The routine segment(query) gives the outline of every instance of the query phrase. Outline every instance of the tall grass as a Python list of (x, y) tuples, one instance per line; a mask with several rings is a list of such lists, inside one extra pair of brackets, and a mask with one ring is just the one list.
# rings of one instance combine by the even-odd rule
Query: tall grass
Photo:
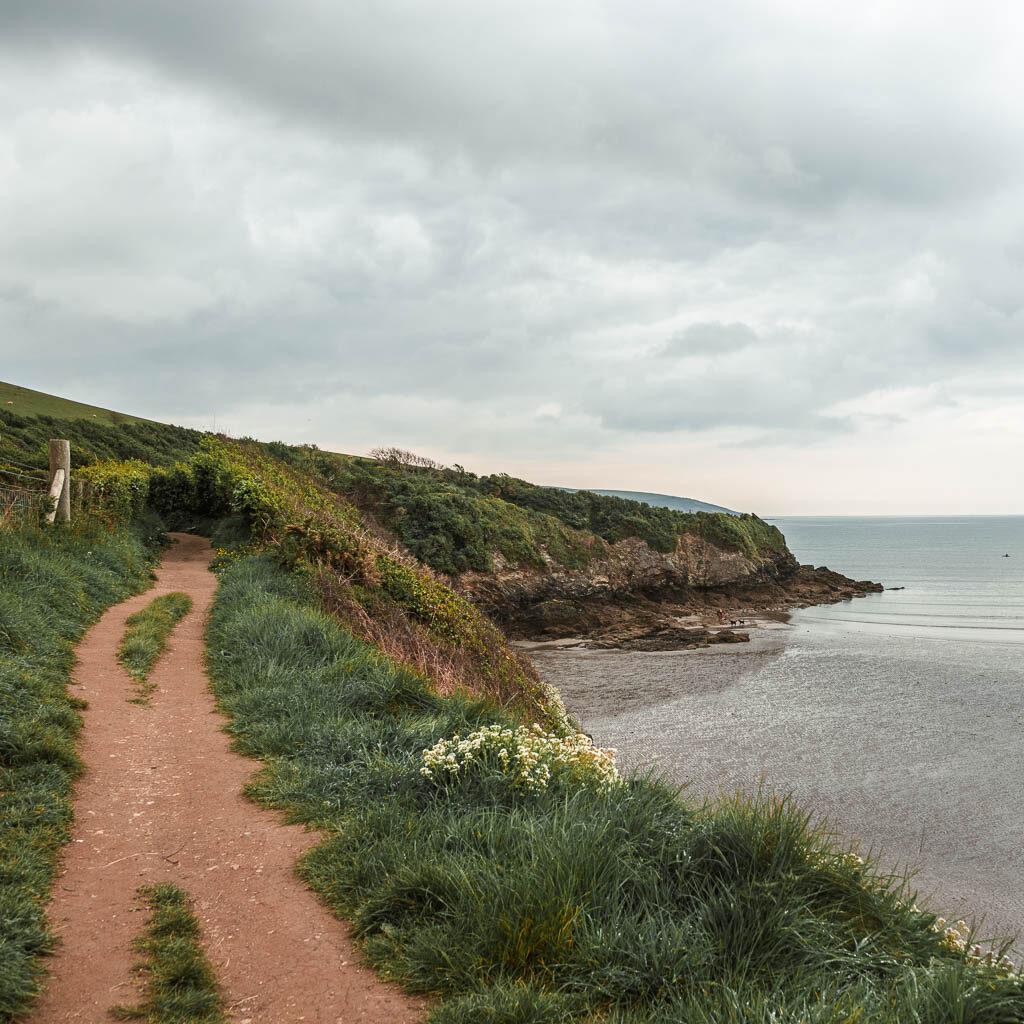
[(327, 830), (331, 836), (303, 861), (302, 873), (332, 907), (352, 921), (374, 963), (412, 989), (441, 996), (432, 1022), (643, 1021), (868, 1022), (1024, 1022), (1024, 987), (1019, 976), (970, 959), (937, 931), (935, 915), (917, 910), (903, 878), (881, 876), (838, 847), (789, 802), (771, 795), (696, 806), (657, 781), (638, 777), (607, 790), (578, 786), (558, 775), (539, 793), (516, 788), (500, 770), (467, 772), (442, 786), (422, 774), (423, 751), (440, 739), (509, 719), (486, 701), (434, 694), (416, 672), (395, 665), (319, 611), (311, 592), (265, 557), (244, 559), (225, 573), (209, 627), (209, 659), (214, 686), (240, 748), (267, 761), (251, 788), (253, 797)]
[(138, 966), (146, 978), (146, 999), (142, 1004), (131, 1006), (119, 1005), (112, 1008), (111, 1015), (119, 1020), (143, 1020), (148, 1024), (226, 1024), (223, 1001), (218, 991), (215, 973), (199, 941), (199, 924), (191, 908), (188, 896), (183, 890), (169, 883), (140, 888), (139, 893), (151, 912), (145, 932), (135, 945), (144, 958)]
[(138, 684), (138, 693), (132, 702), (146, 704), (154, 686), (149, 683), (149, 674), (166, 647), (168, 639), (175, 626), (192, 608), (192, 598), (185, 593), (175, 592), (157, 597), (142, 610), (131, 615), (126, 621), (126, 629), (118, 650), (118, 659)]
[(52, 945), (43, 914), (59, 846), (69, 838), (71, 782), (81, 768), (73, 743), (80, 724), (75, 701), (65, 690), (74, 661), (73, 648), (86, 628), (111, 604), (151, 584), (150, 550), (136, 531), (111, 532), (87, 524), (81, 528), (0, 529), (0, 1020), (9, 1021), (24, 1012), (38, 988), (42, 972), (40, 958)]

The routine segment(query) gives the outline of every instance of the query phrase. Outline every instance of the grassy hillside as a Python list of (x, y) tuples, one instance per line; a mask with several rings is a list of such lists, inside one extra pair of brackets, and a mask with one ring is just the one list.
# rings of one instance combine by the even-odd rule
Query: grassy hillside
[(129, 415), (63, 398), (0, 381), (0, 409), (8, 410), (22, 416), (46, 416), (64, 420), (85, 419), (96, 420), (100, 423), (110, 425), (122, 425), (128, 423), (152, 423), (156, 422), (144, 418)]
[(754, 516), (700, 512), (690, 513), (585, 491), (574, 492), (536, 485), (504, 474), (477, 476), (458, 467), (412, 464), (399, 458), (355, 459), (319, 453), (307, 456), (331, 485), (395, 533), (412, 554), (439, 572), (453, 575), (469, 570), (489, 572), (494, 552), (513, 565), (543, 569), (550, 560), (575, 569), (606, 553), (608, 545), (635, 536), (659, 552), (675, 551), (681, 535), (692, 532), (723, 548), (739, 550), (754, 560), (770, 559), (787, 551), (780, 531)]
[[(740, 551), (753, 560), (770, 560), (787, 551), (781, 532), (754, 516), (685, 511), (589, 492), (543, 487), (503, 474), (477, 475), (396, 449), (380, 451), (380, 458), (361, 458), (323, 451), (312, 445), (298, 446), (250, 441), (250, 446), (313, 477), (349, 501), (375, 524), (392, 531), (410, 554), (436, 571), (452, 577), (467, 571), (490, 572), (496, 553), (510, 565), (544, 571), (552, 563), (576, 570), (607, 553), (608, 545), (635, 536), (659, 552), (673, 552), (683, 534), (694, 533), (721, 547)], [(72, 441), (72, 467), (132, 459), (167, 467), (190, 458), (199, 448), (202, 432), (138, 419), (116, 424), (92, 418), (57, 418), (49, 414), (26, 416), (0, 404), (0, 466), (47, 468), (47, 438), (62, 437)], [(71, 414), (91, 407), (23, 390), (40, 407)]]
[(136, 459), (155, 465), (169, 466), (188, 458), (197, 451), (203, 434), (195, 430), (140, 419), (118, 425), (91, 419), (64, 419), (46, 415), (24, 415), (12, 412), (9, 407), (0, 405), (0, 467), (8, 465), (45, 471), (48, 467), (48, 441), (52, 438), (68, 439), (71, 444), (72, 469), (110, 460), (117, 461)]
[[(163, 461), (96, 462), (77, 471), (91, 483), (92, 501), (70, 529), (0, 526), (0, 701), (9, 704), (0, 722), (0, 1021), (23, 1014), (39, 976), (39, 956), (50, 944), (42, 916), (57, 847), (66, 839), (77, 717), (65, 689), (73, 643), (103, 606), (146, 583), (146, 550), (139, 527), (157, 515), (211, 521), (221, 583), (208, 634), (208, 659), (216, 691), (239, 747), (266, 763), (250, 789), (254, 796), (328, 833), (301, 870), (330, 906), (352, 921), (369, 957), (402, 985), (437, 996), (430, 1024), (624, 1024), (692, 1022), (749, 1024), (1024, 1024), (1024, 982), (996, 949), (972, 948), (974, 936), (916, 907), (902, 879), (882, 876), (808, 825), (808, 816), (783, 799), (727, 800), (699, 806), (647, 778), (619, 778), (610, 757), (577, 732), (560, 701), (491, 623), (410, 553), (418, 547), (436, 560), (498, 541), (514, 553), (580, 543), (591, 548), (646, 530), (654, 543), (672, 544), (682, 521), (736, 545), (782, 544), (781, 535), (753, 517), (684, 515), (584, 493), (555, 492), (520, 481), (389, 459), (363, 460), (302, 448), (192, 436), (167, 427), (142, 437), (142, 424), (95, 425)], [(31, 448), (32, 422), (7, 424)], [(379, 524), (394, 523), (399, 545)]]

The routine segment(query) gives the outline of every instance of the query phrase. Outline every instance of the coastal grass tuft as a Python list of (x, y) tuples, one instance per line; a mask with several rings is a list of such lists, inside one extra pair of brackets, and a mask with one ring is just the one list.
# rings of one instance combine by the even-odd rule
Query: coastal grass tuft
[(215, 973), (199, 942), (199, 924), (191, 909), (187, 893), (172, 884), (165, 883), (141, 888), (138, 892), (152, 912), (144, 934), (134, 945), (145, 957), (138, 967), (147, 977), (146, 1001), (134, 1006), (119, 1005), (112, 1008), (111, 1015), (119, 1020), (142, 1020), (149, 1024), (226, 1024), (223, 1002), (217, 988)]
[(139, 684), (136, 697), (132, 698), (132, 703), (147, 704), (154, 687), (149, 681), (149, 674), (166, 647), (167, 641), (175, 626), (192, 608), (192, 600), (186, 593), (174, 592), (157, 597), (142, 610), (131, 615), (126, 621), (126, 630), (118, 649), (118, 658), (135, 681)]
[(56, 526), (43, 530), (28, 527), (0, 529), (0, 1022), (22, 1017), (38, 990), (43, 971), (41, 958), (53, 944), (43, 916), (59, 847), (69, 839), (71, 784), (81, 767), (73, 742), (82, 722), (76, 710), (83, 704), (67, 692), (77, 640), (108, 606), (150, 585), (152, 548), (147, 546), (140, 531), (129, 529), (114, 531), (87, 522), (72, 528)]
[(353, 637), (319, 608), (312, 586), (264, 557), (242, 559), (223, 573), (207, 636), (213, 686), (240, 749), (266, 762), (248, 790), (252, 796), (330, 834), (302, 863), (302, 875), (329, 905), (352, 922), (372, 962), (408, 988), (439, 996), (432, 1023), (569, 1021), (646, 1022), (878, 1022), (882, 1024), (1024, 1022), (1024, 982), (1006, 967), (980, 961), (945, 936), (934, 914), (917, 908), (905, 877), (885, 875), (840, 846), (791, 801), (771, 794), (696, 804), (657, 780), (636, 776), (609, 787), (578, 786), (571, 774), (554, 775), (544, 788), (522, 787), (495, 762), (441, 780), (424, 775), (424, 751), (440, 741), (494, 724), (514, 726), (517, 720), (489, 701), (433, 692), (423, 677)]

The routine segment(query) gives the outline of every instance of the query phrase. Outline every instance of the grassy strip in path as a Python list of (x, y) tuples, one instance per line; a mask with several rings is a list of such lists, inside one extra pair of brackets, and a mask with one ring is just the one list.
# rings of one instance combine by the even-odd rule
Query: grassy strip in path
[(145, 933), (135, 944), (145, 958), (138, 966), (147, 975), (147, 999), (143, 1004), (132, 1006), (119, 1005), (110, 1010), (113, 1018), (123, 1020), (144, 1020), (148, 1024), (226, 1024), (223, 1004), (217, 989), (215, 973), (199, 942), (199, 924), (191, 910), (187, 894), (172, 884), (164, 883), (139, 889), (139, 893), (152, 912)]
[[(977, 961), (941, 929), (933, 914), (916, 909), (901, 879), (883, 877), (834, 844), (788, 801), (764, 797), (693, 806), (668, 787), (639, 777), (612, 784), (576, 761), (549, 759), (550, 778), (543, 784), (525, 782), (517, 738), (495, 731), (496, 743), (479, 739), (480, 727), (516, 725), (484, 701), (434, 695), (419, 676), (386, 660), (319, 611), (312, 594), (265, 556), (243, 560), (225, 572), (208, 629), (208, 658), (216, 692), (241, 750), (267, 762), (251, 788), (252, 796), (332, 833), (303, 863), (303, 875), (337, 912), (352, 921), (373, 963), (412, 989), (440, 996), (431, 1024), (564, 1022), (818, 1024), (1010, 1024), (1024, 1022), (1024, 981), (1004, 967)], [(423, 751), (458, 734), (463, 744), (436, 748), (430, 768)]]
[(58, 849), (69, 838), (71, 782), (81, 768), (73, 742), (82, 722), (66, 689), (74, 661), (74, 647), (86, 629), (110, 605), (151, 585), (151, 554), (135, 530), (111, 531), (87, 525), (70, 529), (0, 529), (0, 1021), (11, 1021), (26, 1011), (43, 975), (40, 958), (52, 945), (44, 917)]
[(131, 699), (133, 703), (146, 704), (155, 686), (148, 681), (149, 674), (164, 650), (168, 639), (175, 626), (192, 608), (192, 600), (186, 593), (174, 592), (157, 597), (142, 610), (131, 615), (126, 621), (127, 627), (118, 650), (118, 659), (138, 684), (137, 696)]

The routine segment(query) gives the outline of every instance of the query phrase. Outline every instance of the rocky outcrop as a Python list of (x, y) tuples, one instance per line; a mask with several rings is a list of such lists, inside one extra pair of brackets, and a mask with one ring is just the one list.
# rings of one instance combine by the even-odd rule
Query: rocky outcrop
[[(673, 552), (659, 553), (637, 538), (629, 538), (610, 545), (606, 554), (590, 562), (585, 568), (571, 569), (550, 560), (545, 570), (511, 565), (496, 554), (492, 573), (467, 572), (458, 578), (458, 590), (504, 625), (544, 622), (570, 624), (589, 606), (707, 591), (709, 588), (766, 585), (791, 577), (799, 566), (788, 551), (754, 559), (739, 551), (720, 548), (693, 534), (684, 534)], [(594, 618), (589, 612), (583, 618)]]
[(587, 638), (593, 645), (642, 650), (662, 650), (744, 640), (747, 634), (739, 633), (716, 639), (723, 631), (717, 627), (739, 622), (740, 616), (849, 599), (882, 588), (880, 584), (852, 580), (824, 567), (800, 566), (788, 550), (754, 559), (737, 550), (720, 548), (695, 535), (685, 534), (674, 552), (660, 553), (634, 537), (611, 545), (607, 554), (576, 570), (551, 561), (544, 570), (511, 565), (495, 555), (493, 573), (465, 573), (457, 580), (460, 592), (486, 611), (512, 636), (520, 639)]
[(635, 537), (609, 545), (607, 552), (583, 568), (569, 568), (552, 560), (542, 569), (511, 565), (496, 554), (493, 572), (464, 572), (457, 583), (460, 591), (517, 637), (588, 635), (598, 628), (621, 625), (625, 614), (631, 617), (642, 609), (651, 614), (667, 600), (688, 604), (715, 588), (751, 588), (776, 586), (798, 571), (797, 561), (787, 550), (756, 559), (737, 551), (718, 547), (692, 534), (682, 535), (674, 552), (657, 552)]

